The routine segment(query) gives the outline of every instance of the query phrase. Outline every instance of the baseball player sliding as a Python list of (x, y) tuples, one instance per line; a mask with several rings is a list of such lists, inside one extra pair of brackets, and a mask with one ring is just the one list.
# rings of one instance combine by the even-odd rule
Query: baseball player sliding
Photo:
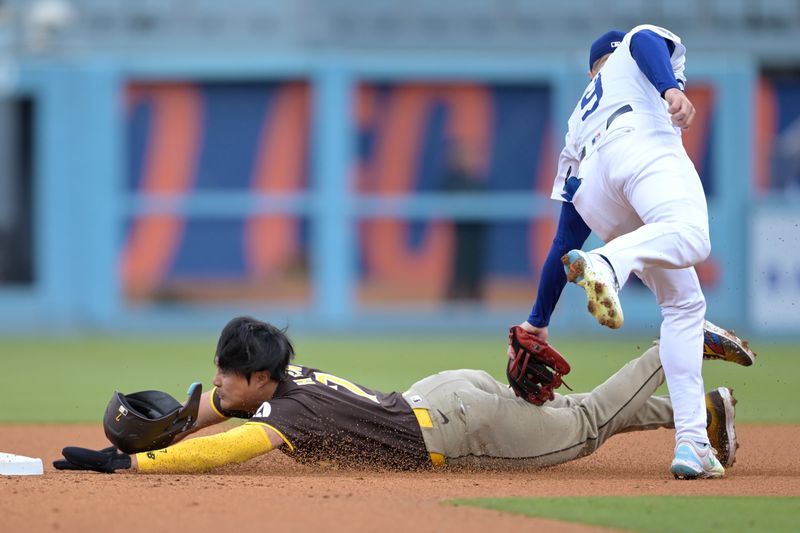
[[(480, 370), (447, 371), (422, 379), (404, 393), (382, 393), (319, 370), (290, 363), (295, 350), (284, 331), (247, 316), (232, 319), (221, 332), (214, 359), (216, 371), (213, 390), (200, 395), (195, 386), (185, 407), (158, 390), (111, 397), (103, 427), (114, 446), (98, 451), (76, 447), (63, 448), (64, 459), (53, 462), (57, 469), (177, 473), (202, 471), (228, 464), (240, 463), (277, 448), (303, 463), (335, 462), (341, 465), (388, 469), (428, 469), (436, 467), (483, 467), (520, 468), (553, 465), (591, 454), (615, 433), (672, 426), (673, 410), (669, 398), (651, 396), (664, 379), (657, 345), (632, 361), (589, 394), (557, 395), (543, 408), (516, 397), (513, 391)], [(734, 400), (727, 388), (718, 388), (706, 395), (710, 433), (722, 461), (732, 465), (737, 447), (734, 423)], [(706, 334), (709, 357), (749, 365), (755, 356), (740, 339), (709, 324)], [(192, 432), (231, 417), (248, 419), (247, 423), (219, 434), (182, 440)], [(541, 352), (553, 349), (540, 344)]]
[[(626, 33), (611, 30), (592, 43), (589, 62), (591, 80), (570, 118), (552, 198), (564, 202), (556, 235), (542, 272), (536, 302), (530, 315), (521, 327), (546, 339), (550, 316), (567, 280), (585, 288), (589, 311), (604, 325), (616, 329), (623, 325), (623, 312), (617, 292), (633, 272), (655, 295), (662, 311), (660, 355), (672, 400), (676, 433), (675, 456), (670, 469), (677, 478), (721, 477), (725, 470), (715, 458), (707, 433), (701, 370), (705, 301), (694, 267), (710, 254), (707, 207), (700, 179), (681, 142), (681, 129), (689, 127), (696, 111), (684, 93), (685, 47), (677, 36), (663, 28), (643, 24)], [(607, 244), (588, 253), (580, 250), (592, 230)]]

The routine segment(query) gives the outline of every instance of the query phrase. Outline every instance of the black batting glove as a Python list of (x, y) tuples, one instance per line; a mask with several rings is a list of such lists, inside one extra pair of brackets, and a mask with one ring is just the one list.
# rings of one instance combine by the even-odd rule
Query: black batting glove
[[(86, 468), (72, 463), (64, 458), (63, 458), (53, 461), (53, 466), (58, 470), (86, 470)], [(103, 453), (108, 453), (114, 451), (116, 447), (112, 446), (101, 450), (99, 451)]]
[(86, 470), (104, 473), (113, 473), (118, 470), (127, 469), (131, 468), (131, 460), (130, 455), (121, 453), (114, 447), (110, 447), (99, 451), (78, 447), (65, 447), (62, 452), (65, 459), (54, 461), (53, 465), (56, 469), (63, 470)]

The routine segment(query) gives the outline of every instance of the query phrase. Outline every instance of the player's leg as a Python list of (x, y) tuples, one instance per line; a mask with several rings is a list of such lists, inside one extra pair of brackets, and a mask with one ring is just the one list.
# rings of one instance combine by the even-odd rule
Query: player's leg
[(717, 460), (709, 444), (705, 396), (702, 374), (703, 328), (706, 305), (694, 268), (676, 270), (655, 268), (646, 270), (641, 280), (655, 293), (662, 308), (663, 321), (661, 327), (661, 359), (672, 401), (676, 432), (676, 449), (671, 468), (673, 474), (680, 478), (717, 477), (724, 475), (724, 468)]
[[(414, 385), (409, 393), (420, 393), (429, 402), (435, 425), (426, 438), (426, 445), (440, 446), (433, 451), (444, 454), (451, 466), (504, 466), (537, 467), (557, 464), (587, 455), (595, 450), (613, 434), (622, 431), (671, 426), (672, 415), (669, 399), (650, 396), (663, 381), (657, 348), (653, 347), (641, 357), (633, 360), (608, 380), (578, 402), (564, 397), (539, 408), (513, 396), (505, 386), (481, 371), (458, 371), (440, 374)], [(445, 424), (439, 412), (448, 420)]]
[[(618, 168), (612, 166), (611, 161), (620, 161), (628, 148), (625, 144), (613, 143), (604, 155), (607, 173), (606, 181), (622, 193), (644, 224), (641, 228), (615, 238), (593, 252), (610, 263), (621, 285), (632, 272), (637, 273), (655, 293), (662, 308), (662, 358), (674, 405), (677, 444), (675, 457), (694, 455), (699, 457), (704, 475), (717, 476), (724, 472), (714, 461), (713, 454), (707, 454), (702, 378), (700, 371), (702, 360), (702, 330), (705, 302), (693, 269), (683, 268), (703, 261), (710, 251), (706, 203), (700, 180), (678, 137), (655, 132), (642, 138), (637, 158), (634, 154)], [(615, 288), (607, 283), (595, 291), (605, 293)], [(631, 166), (639, 168), (628, 176)]]
[[(692, 266), (704, 260), (710, 252), (707, 209), (704, 192), (698, 175), (677, 137), (656, 132), (646, 137), (640, 150), (653, 156), (653, 160), (630, 175), (624, 175), (631, 169), (624, 166), (620, 169), (608, 168), (609, 182), (617, 184), (625, 198), (644, 224), (634, 230), (611, 239), (601, 248), (591, 251), (606, 258), (613, 268), (621, 287), (632, 272), (639, 274), (646, 268), (655, 267), (671, 269), (680, 269)], [(618, 149), (615, 144), (611, 149)]]
[(669, 398), (653, 396), (654, 391), (664, 382), (664, 376), (659, 357), (659, 347), (656, 345), (647, 350), (641, 357), (634, 359), (589, 394), (577, 396), (580, 402), (574, 402), (573, 395), (567, 395), (568, 405), (584, 412), (591, 423), (597, 425), (597, 438), (594, 443), (593, 451), (614, 434), (621, 432), (662, 427), (670, 427), (672, 423), (672, 406)]
[[(661, 428), (674, 428), (673, 418), (669, 396), (651, 396), (642, 407), (623, 419), (623, 429), (609, 426), (608, 430), (613, 430), (602, 441), (597, 443), (598, 448), (611, 434)], [(571, 394), (558, 397), (546, 405), (549, 407), (580, 407), (583, 400), (589, 397), (590, 393)]]
[(590, 311), (601, 324), (614, 328), (622, 326), (622, 307), (616, 294), (632, 272), (639, 274), (646, 268), (684, 268), (704, 260), (710, 251), (706, 203), (699, 177), (676, 136), (658, 131), (619, 139), (601, 146), (589, 170), (596, 173), (595, 179), (586, 178), (576, 193), (573, 200), (579, 212), (590, 227), (606, 241), (606, 245), (587, 253), (575, 249), (564, 257), (569, 281), (576, 283), (586, 290)]
[(653, 291), (662, 310), (663, 321), (661, 325), (660, 356), (673, 405), (676, 430), (676, 439), (689, 438), (699, 442), (708, 442), (705, 426), (706, 419), (702, 373), (703, 329), (706, 306), (700, 285), (694, 268), (675, 270), (654, 268), (644, 272), (641, 277), (644, 284)]
[(560, 396), (555, 402), (549, 402), (539, 410), (538, 425), (534, 427), (538, 438), (519, 439), (516, 433), (522, 429), (519, 420), (524, 420), (524, 413), (512, 413), (512, 416), (496, 417), (490, 423), (498, 438), (502, 441), (520, 442), (525, 444), (524, 454), (535, 459), (537, 464), (555, 464), (591, 454), (613, 435), (622, 432), (672, 426), (672, 411), (669, 398), (651, 396), (664, 380), (658, 355), (658, 348), (654, 346), (643, 355), (631, 361), (606, 381), (587, 394)]

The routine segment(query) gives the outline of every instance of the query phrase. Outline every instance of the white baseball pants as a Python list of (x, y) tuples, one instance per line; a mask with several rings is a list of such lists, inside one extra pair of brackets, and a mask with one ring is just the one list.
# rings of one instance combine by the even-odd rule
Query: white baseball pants
[(617, 120), (620, 124), (606, 135), (600, 147), (581, 163), (580, 176), (583, 180), (573, 200), (574, 205), (590, 228), (604, 240), (605, 246), (591, 251), (605, 256), (614, 269), (621, 287), (632, 273), (636, 274), (655, 295), (662, 311), (660, 355), (672, 401), (677, 439), (684, 437), (708, 443), (702, 371), (703, 323), (706, 309), (705, 300), (693, 266), (705, 260), (710, 252), (707, 206), (699, 177), (674, 130), (656, 124), (652, 117), (629, 113)]

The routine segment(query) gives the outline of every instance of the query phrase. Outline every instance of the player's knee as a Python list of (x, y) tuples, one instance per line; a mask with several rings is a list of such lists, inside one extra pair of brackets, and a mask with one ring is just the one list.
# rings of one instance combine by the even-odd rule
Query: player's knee
[(706, 301), (703, 294), (699, 292), (699, 294), (691, 303), (688, 310), (690, 313), (696, 316), (705, 317), (707, 307), (706, 305)]
[(703, 232), (700, 239), (700, 243), (698, 251), (698, 255), (701, 257), (700, 261), (704, 261), (710, 256), (711, 250), (711, 244), (709, 236), (707, 232)]
[(694, 226), (690, 226), (686, 234), (687, 239), (690, 240), (694, 259), (693, 263), (696, 264), (706, 260), (709, 256), (711, 252), (711, 244), (708, 229)]
[(702, 292), (698, 290), (683, 294), (681, 298), (673, 301), (662, 304), (662, 316), (666, 321), (683, 320), (690, 318), (701, 320), (705, 316), (706, 310), (706, 301)]

